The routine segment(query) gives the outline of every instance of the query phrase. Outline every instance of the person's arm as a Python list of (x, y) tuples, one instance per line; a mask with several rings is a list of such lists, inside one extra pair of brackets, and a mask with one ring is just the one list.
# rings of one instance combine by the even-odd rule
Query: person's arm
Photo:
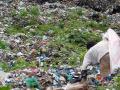
[(84, 79), (86, 80), (87, 78), (87, 66), (91, 64), (92, 60), (91, 62), (91, 56), (92, 58), (90, 51), (88, 51), (85, 56), (83, 61), (81, 74), (81, 80)]
[(82, 66), (82, 70), (86, 70), (88, 65), (90, 65), (92, 63), (91, 59), (92, 55), (90, 55), (90, 51), (88, 51), (84, 57), (84, 58)]

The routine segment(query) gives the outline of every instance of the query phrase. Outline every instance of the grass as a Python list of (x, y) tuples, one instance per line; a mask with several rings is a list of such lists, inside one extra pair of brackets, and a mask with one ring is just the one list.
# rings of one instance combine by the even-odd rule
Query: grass
[(11, 67), (8, 65), (9, 64), (3, 61), (4, 62), (0, 62), (0, 67), (1, 67), (5, 70), (3, 71), (7, 71), (6, 72), (20, 69), (23, 69), (27, 67), (31, 67), (34, 66), (35, 68), (36, 65), (34, 60), (33, 60), (30, 62), (25, 61), (24, 58), (17, 58), (16, 62), (15, 62), (14, 66)]
[(5, 42), (0, 40), (0, 49), (6, 49), (7, 45)]
[(40, 11), (37, 6), (31, 6), (28, 11), (30, 15), (35, 16), (39, 16), (40, 15)]
[(18, 33), (27, 33), (27, 31), (23, 28), (18, 27), (20, 26), (9, 26), (5, 32), (8, 34), (13, 35), (14, 35)]
[(1, 88), (0, 86), (0, 90), (11, 90), (10, 87), (11, 86), (2, 86)]

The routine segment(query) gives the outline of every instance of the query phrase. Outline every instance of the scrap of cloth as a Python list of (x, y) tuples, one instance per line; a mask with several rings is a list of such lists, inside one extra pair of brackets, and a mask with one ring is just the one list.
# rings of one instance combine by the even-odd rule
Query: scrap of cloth
[(105, 34), (104, 33), (103, 40), (99, 42), (95, 45), (89, 49), (85, 56), (83, 61), (82, 70), (85, 70), (89, 64), (93, 64), (94, 65), (98, 63), (100, 63), (100, 59), (105, 55), (108, 53), (109, 53), (110, 59), (110, 69), (111, 73), (113, 73), (115, 69), (119, 68), (120, 66), (120, 39), (116, 32), (114, 30), (110, 29), (109, 28)]

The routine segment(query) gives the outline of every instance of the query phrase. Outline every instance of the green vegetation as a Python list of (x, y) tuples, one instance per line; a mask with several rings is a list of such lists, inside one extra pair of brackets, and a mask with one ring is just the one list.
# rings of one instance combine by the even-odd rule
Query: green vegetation
[(72, 31), (69, 37), (69, 42), (72, 42), (73, 44), (73, 42), (77, 44), (81, 44), (79, 45), (84, 46), (88, 43), (86, 42), (93, 41), (97, 42), (101, 40), (100, 36), (96, 33), (83, 30), (84, 31), (80, 31), (76, 30), (77, 31)]
[(10, 67), (8, 63), (4, 62), (5, 61), (0, 62), (0, 68), (1, 66), (4, 70), (5, 71), (11, 71), (19, 69), (23, 69), (27, 67), (29, 67), (36, 66), (35, 61), (29, 62), (25, 61), (24, 58), (17, 58), (16, 62), (14, 63), (12, 67)]
[(1, 88), (0, 86), (0, 90), (10, 90), (10, 86), (2, 86)]
[(98, 86), (96, 90), (106, 90), (106, 88), (102, 86)]
[(6, 49), (6, 43), (5, 42), (0, 40), (0, 49)]
[(120, 90), (120, 75), (119, 73), (116, 77), (115, 76), (113, 80), (116, 82), (113, 84), (113, 88), (117, 89), (115, 90)]
[(35, 16), (39, 16), (40, 14), (40, 12), (37, 6), (31, 6), (28, 10), (30, 15)]
[(21, 9), (18, 14), (19, 17), (23, 18), (27, 16), (28, 15), (28, 11), (25, 9)]

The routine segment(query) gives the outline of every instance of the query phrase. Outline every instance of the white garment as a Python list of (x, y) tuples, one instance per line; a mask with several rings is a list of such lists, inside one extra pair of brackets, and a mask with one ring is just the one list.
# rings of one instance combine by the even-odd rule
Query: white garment
[(95, 65), (95, 64), (99, 63), (101, 58), (107, 53), (108, 53), (108, 41), (107, 40), (103, 40), (101, 41), (94, 46), (89, 49), (84, 58), (83, 62), (82, 69), (85, 70), (89, 64)]
[(111, 73), (114, 73), (115, 69), (116, 69), (120, 68), (120, 39), (118, 35), (111, 29), (108, 30), (108, 34), (109, 38), (108, 36), (109, 40), (109, 49), (110, 63), (110, 67)]
[(82, 70), (85, 70), (89, 64), (93, 64), (94, 65), (100, 62), (100, 60), (103, 56), (109, 52), (110, 60), (110, 67), (111, 73), (113, 73), (115, 69), (120, 68), (120, 39), (119, 37), (114, 30), (110, 29), (108, 29), (108, 30), (103, 37), (103, 40), (96, 44), (96, 45), (89, 49), (85, 56), (83, 61)]

